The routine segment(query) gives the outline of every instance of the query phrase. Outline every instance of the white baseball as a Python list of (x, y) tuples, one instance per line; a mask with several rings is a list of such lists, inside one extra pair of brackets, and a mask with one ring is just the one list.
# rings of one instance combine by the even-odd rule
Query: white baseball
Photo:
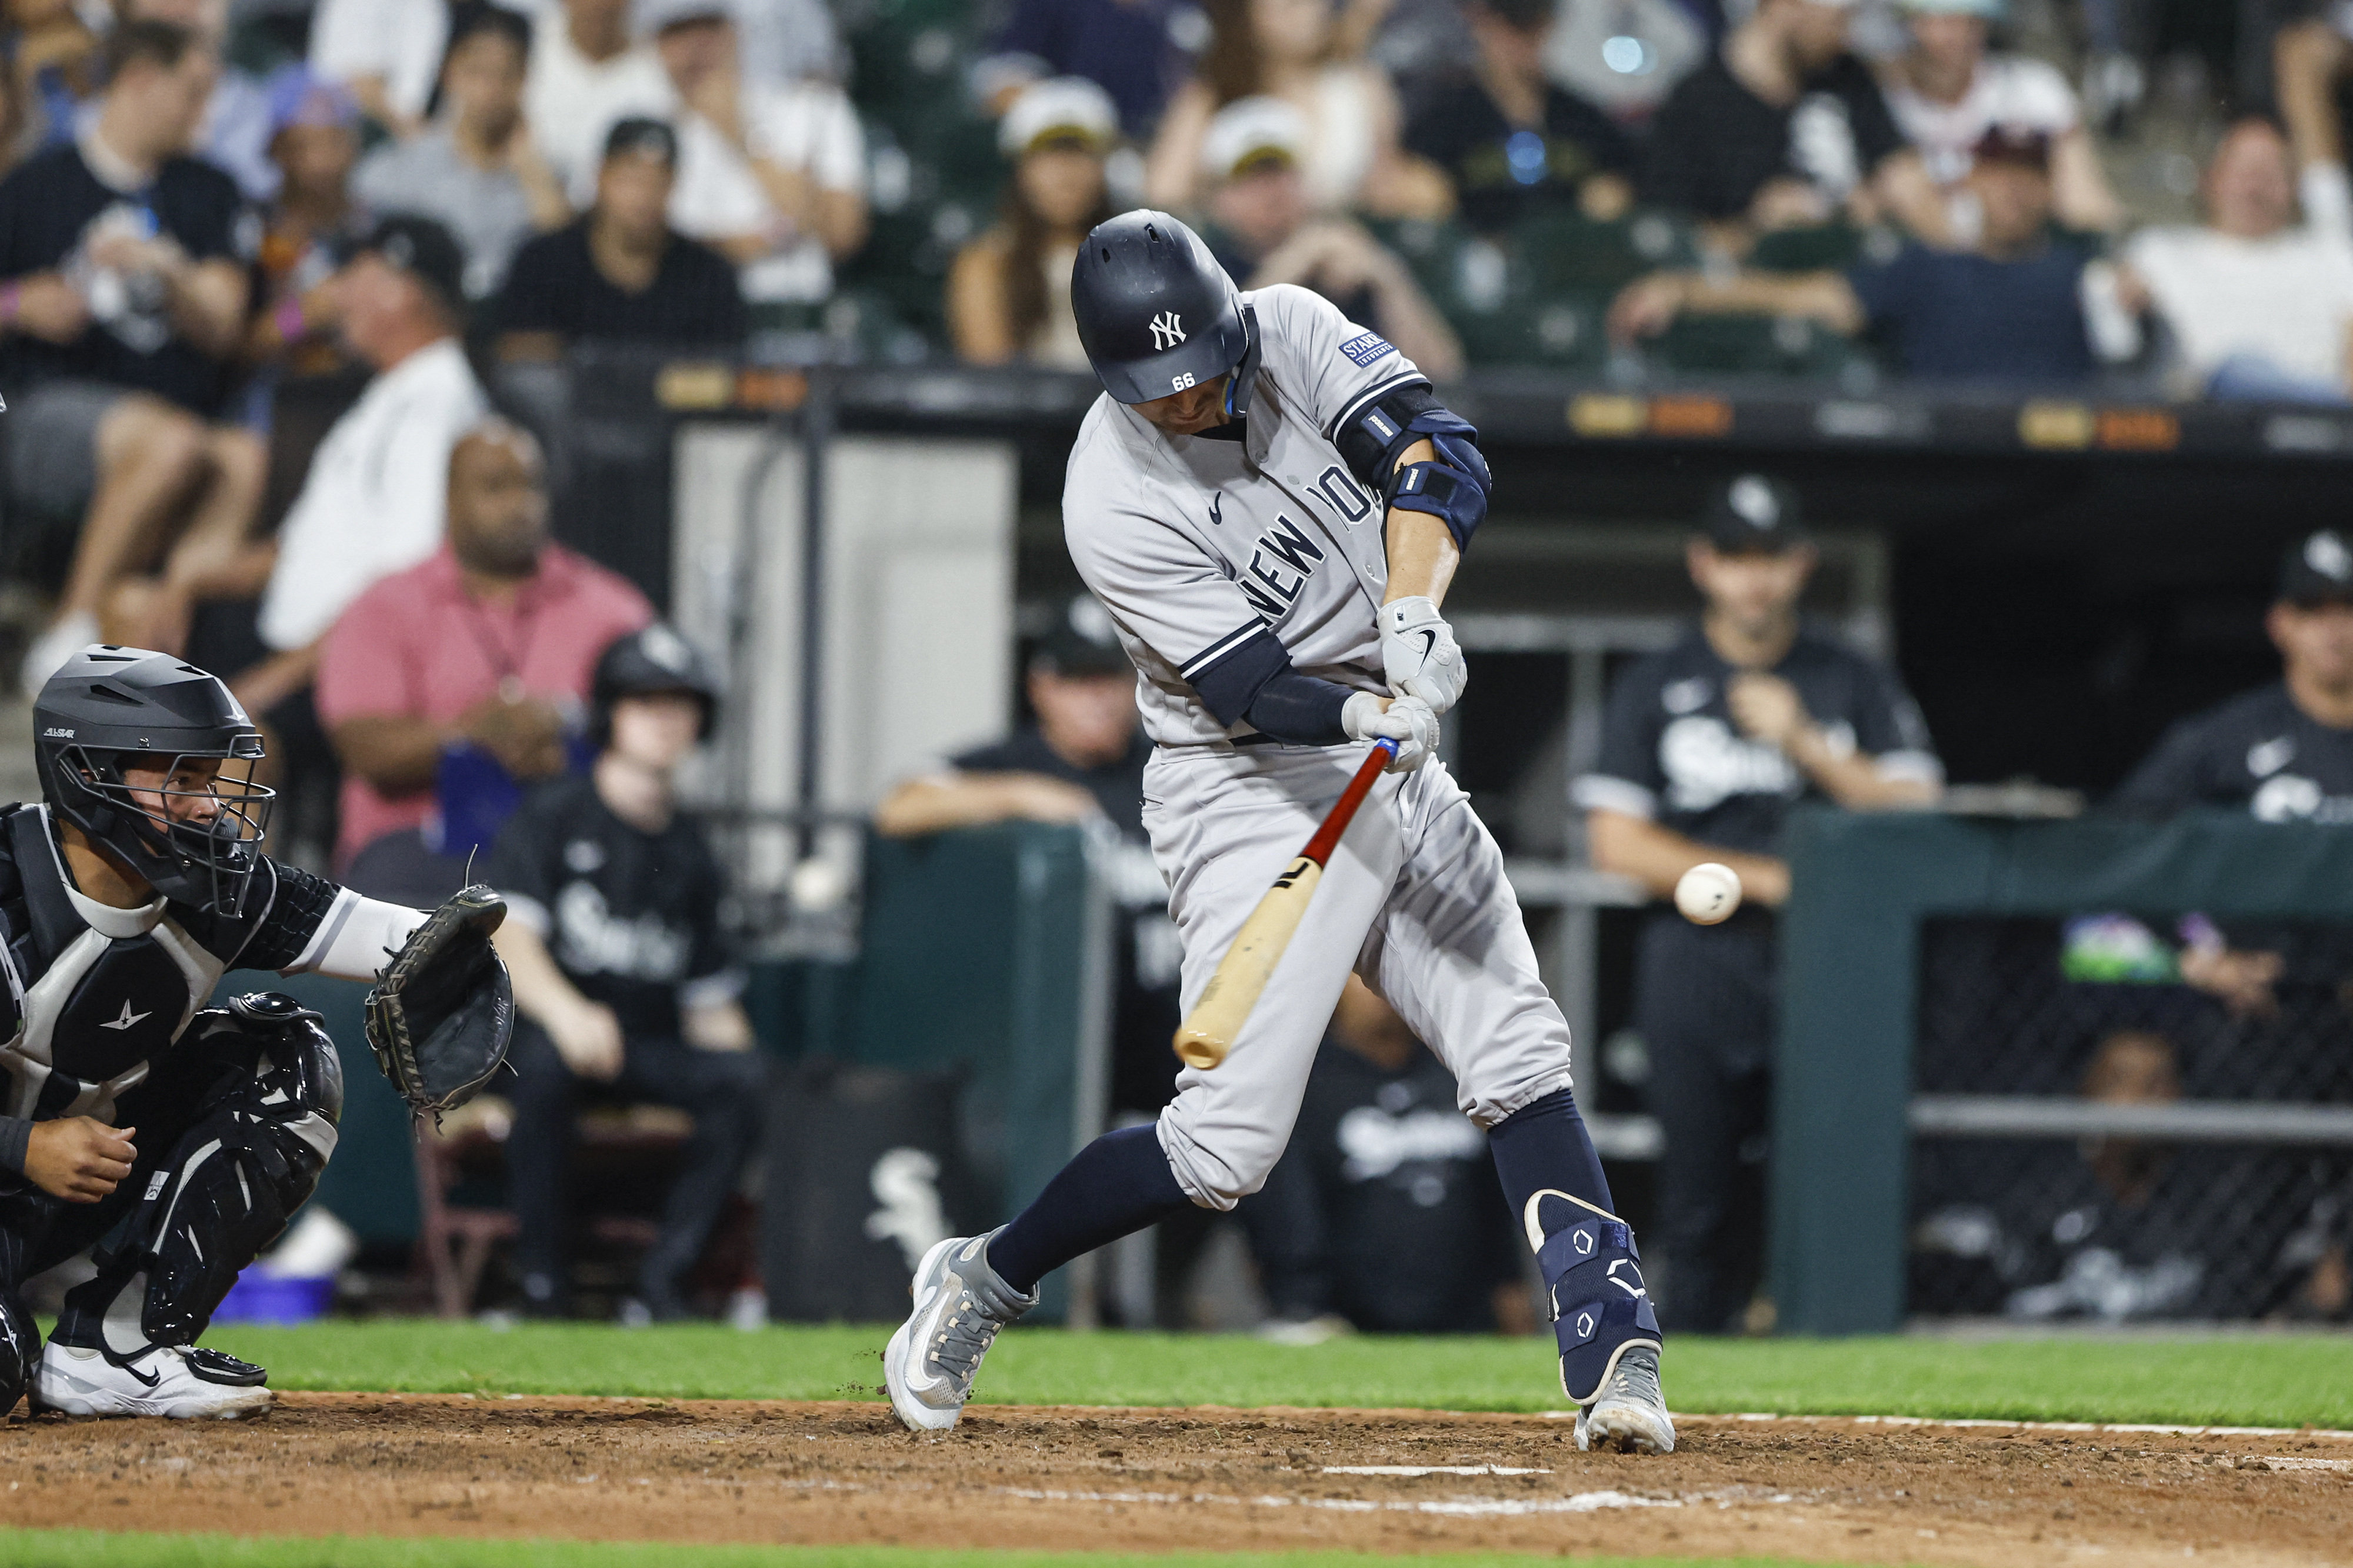
[(1674, 889), (1674, 902), (1682, 914), (1695, 924), (1711, 925), (1723, 921), (1735, 912), (1742, 900), (1743, 889), (1738, 875), (1730, 868), (1716, 862), (1696, 864), (1683, 874)]

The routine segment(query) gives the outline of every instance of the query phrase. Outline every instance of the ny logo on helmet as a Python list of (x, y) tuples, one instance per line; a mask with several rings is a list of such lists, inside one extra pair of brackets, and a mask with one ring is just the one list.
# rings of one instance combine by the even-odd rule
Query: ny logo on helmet
[(1181, 326), (1181, 318), (1177, 313), (1165, 311), (1149, 322), (1149, 329), (1154, 338), (1155, 352), (1164, 351), (1186, 341), (1186, 335)]

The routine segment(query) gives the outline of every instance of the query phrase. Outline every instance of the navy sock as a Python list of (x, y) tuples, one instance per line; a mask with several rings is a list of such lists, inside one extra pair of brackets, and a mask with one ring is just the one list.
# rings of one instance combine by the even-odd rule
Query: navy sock
[(1569, 1089), (1564, 1089), (1529, 1103), (1489, 1130), (1491, 1151), (1516, 1225), (1520, 1221), (1530, 1195), (1546, 1188), (1562, 1191), (1614, 1215), (1615, 1210), (1607, 1179)]
[(1191, 1204), (1176, 1180), (1151, 1123), (1110, 1132), (1092, 1142), (1059, 1172), (1037, 1199), (988, 1244), (987, 1261), (1003, 1283), (1027, 1295), (1044, 1275), (1071, 1259), (1184, 1210)]

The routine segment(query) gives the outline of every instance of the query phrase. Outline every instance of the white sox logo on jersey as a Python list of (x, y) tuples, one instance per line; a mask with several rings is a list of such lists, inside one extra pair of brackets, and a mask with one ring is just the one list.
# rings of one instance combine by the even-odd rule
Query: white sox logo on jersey
[(1244, 574), (1237, 580), (1245, 595), (1267, 623), (1276, 623), (1297, 600), (1308, 578), (1325, 556), (1321, 548), (1290, 517), (1278, 513), (1274, 523), (1255, 543)]
[(1150, 322), (1149, 328), (1154, 339), (1155, 352), (1164, 351), (1186, 342), (1186, 335), (1181, 327), (1181, 316), (1173, 312), (1163, 312)]

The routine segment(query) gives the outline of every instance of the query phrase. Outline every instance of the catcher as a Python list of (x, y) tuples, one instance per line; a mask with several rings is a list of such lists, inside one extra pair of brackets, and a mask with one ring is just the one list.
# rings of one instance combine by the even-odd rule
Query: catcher
[[(35, 1407), (90, 1415), (241, 1416), (270, 1404), (264, 1368), (195, 1344), (227, 1289), (311, 1192), (337, 1142), (343, 1069), (319, 1016), (282, 994), (243, 994), (219, 1009), (204, 1005), (226, 971), (241, 967), (373, 979), (366, 1032), (385, 1071), (417, 1111), (438, 1111), (470, 1097), (501, 1062), (513, 1014), (505, 973), (488, 942), (504, 908), (486, 889), (468, 889), (431, 915), (368, 900), (260, 853), (273, 792), (252, 781), (263, 738), (221, 680), (178, 659), (147, 650), (90, 646), (48, 680), (33, 707), (42, 804), (0, 807), (0, 1415), (29, 1389)], [(71, 1261), (78, 1275), (46, 1348), (18, 1290), (30, 1276)]]

